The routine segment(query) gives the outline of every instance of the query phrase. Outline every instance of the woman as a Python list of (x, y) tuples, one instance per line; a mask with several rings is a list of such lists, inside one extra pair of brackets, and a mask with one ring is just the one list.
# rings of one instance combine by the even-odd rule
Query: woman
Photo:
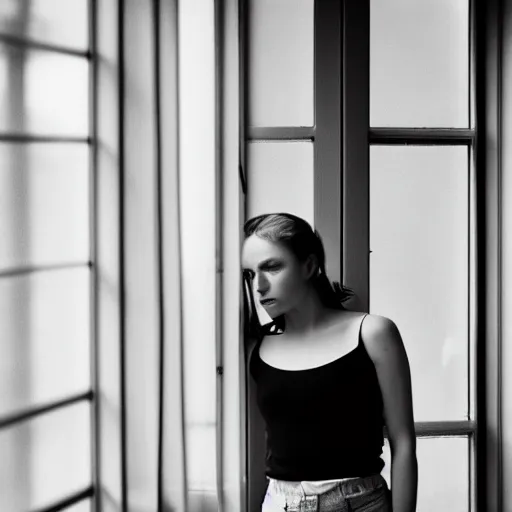
[[(391, 320), (381, 316), (349, 311), (341, 305), (352, 293), (337, 283), (332, 286), (325, 273), (325, 258), (322, 240), (306, 221), (289, 214), (279, 213), (258, 216), (246, 222), (242, 260), (244, 277), (250, 300), (259, 302), (273, 320), (269, 326), (261, 327), (253, 311), (251, 326), (258, 341), (249, 353), (249, 368), (257, 387), (257, 402), (266, 424), (267, 438), (266, 473), (269, 483), (261, 511), (287, 510), (329, 512), (341, 511), (366, 512), (375, 511), (414, 512), (416, 506), (417, 466), (409, 364), (399, 331)], [(392, 497), (380, 472), (384, 464), (381, 458), (384, 423), (387, 428), (392, 456), (391, 477)]]

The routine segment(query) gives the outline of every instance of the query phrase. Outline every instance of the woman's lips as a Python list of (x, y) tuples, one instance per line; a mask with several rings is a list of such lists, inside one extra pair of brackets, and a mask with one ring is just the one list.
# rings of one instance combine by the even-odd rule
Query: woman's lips
[(277, 301), (274, 299), (263, 299), (265, 300), (260, 300), (260, 304), (263, 306), (268, 306), (272, 305)]

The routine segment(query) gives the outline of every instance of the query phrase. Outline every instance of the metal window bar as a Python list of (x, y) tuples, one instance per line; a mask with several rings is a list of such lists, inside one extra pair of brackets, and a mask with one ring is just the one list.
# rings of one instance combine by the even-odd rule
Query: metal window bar
[(32, 265), (1, 270), (0, 271), (0, 279), (26, 275), (34, 273), (52, 271), (67, 270), (75, 268), (84, 268), (88, 267), (91, 268), (92, 264), (89, 260), (89, 262), (78, 262), (41, 265)]
[(90, 144), (91, 141), (90, 137), (71, 136), (59, 135), (40, 135), (32, 134), (0, 133), (0, 142), (19, 143), (71, 143)]
[[(471, 421), (448, 421), (416, 422), (415, 427), (416, 437), (420, 438), (431, 437), (474, 436), (477, 432), (477, 425), (476, 421), (469, 420)], [(388, 432), (386, 427), (384, 427), (384, 437), (388, 439)]]
[(465, 435), (471, 435), (477, 432), (477, 426), (475, 421), (451, 421), (447, 422), (441, 421), (439, 422), (419, 422), (415, 423), (415, 430), (418, 437), (454, 436)]
[[(480, 235), (478, 228), (477, 173), (477, 111), (477, 89), (476, 85), (477, 59), (476, 1), (468, 0), (469, 4), (468, 43), (469, 47), (468, 86), (468, 111), (469, 115), (468, 123), (474, 134), (471, 145), (468, 146), (469, 179), (468, 194), (468, 223), (469, 227), (468, 268), (469, 273), (468, 280), (468, 311), (469, 315), (468, 322), (469, 343), (468, 366), (468, 415), (478, 426), (477, 412), (478, 408), (477, 399), (477, 386), (479, 379), (476, 354), (478, 339), (478, 300), (479, 294), (478, 281), (480, 262), (478, 250)], [(468, 500), (470, 512), (479, 509), (478, 501), (479, 495), (478, 489), (482, 487), (478, 474), (477, 464), (479, 459), (480, 446), (477, 439), (478, 435), (476, 429), (474, 435), (470, 436), (468, 444), (469, 482), (469, 493)]]
[(469, 145), (474, 143), (476, 136), (476, 131), (472, 129), (446, 128), (392, 128), (374, 127), (369, 129), (369, 144), (395, 144), (400, 145), (404, 144), (425, 145)]
[(343, 138), (342, 154), (343, 184), (342, 215), (343, 221), (342, 252), (343, 256), (342, 271), (343, 283), (355, 291), (356, 295), (351, 301), (351, 307), (356, 310), (369, 312), (370, 296), (369, 275), (370, 255), (369, 154), (368, 139), (370, 86), (370, 0), (354, 2), (344, 2), (343, 23), (343, 126), (342, 130)]
[(87, 498), (94, 497), (94, 488), (91, 486), (81, 491), (70, 495), (64, 499), (44, 508), (38, 509), (31, 512), (58, 512), (87, 499)]
[(0, 34), (0, 43), (8, 44), (14, 46), (25, 47), (29, 49), (34, 49), (53, 52), (87, 59), (91, 57), (90, 50), (79, 50), (64, 46), (47, 43), (12, 35), (4, 34)]
[(22, 422), (27, 421), (47, 413), (84, 401), (92, 401), (93, 397), (93, 391), (89, 389), (89, 391), (71, 396), (70, 397), (47, 404), (39, 406), (32, 407), (25, 410), (0, 417), (0, 430)]
[(313, 141), (315, 138), (316, 127), (292, 127), (288, 126), (286, 127), (247, 127), (247, 141)]

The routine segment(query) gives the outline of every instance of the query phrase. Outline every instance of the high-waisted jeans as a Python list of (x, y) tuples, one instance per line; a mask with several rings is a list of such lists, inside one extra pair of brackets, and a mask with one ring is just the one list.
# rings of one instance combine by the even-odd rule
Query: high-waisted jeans
[(391, 498), (387, 483), (381, 475), (368, 476), (370, 477), (350, 479), (337, 483), (336, 486), (320, 494), (310, 494), (306, 492), (301, 482), (292, 482), (270, 479), (265, 498), (262, 507), (262, 512), (275, 512), (279, 511), (296, 512), (391, 512)]

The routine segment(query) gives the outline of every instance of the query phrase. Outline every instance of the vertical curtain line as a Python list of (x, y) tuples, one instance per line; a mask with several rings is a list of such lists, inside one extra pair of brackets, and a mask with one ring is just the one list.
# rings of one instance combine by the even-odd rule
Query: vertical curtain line
[[(101, 182), (100, 255), (99, 261), (101, 293), (99, 302), (101, 365), (102, 373), (98, 385), (102, 478), (98, 485), (98, 508), (115, 508), (122, 512), (193, 512), (199, 510), (238, 510), (237, 491), (232, 472), (234, 454), (224, 437), (233, 438), (235, 411), (224, 399), (226, 378), (236, 386), (237, 371), (232, 365), (239, 340), (226, 313), (226, 300), (233, 307), (233, 283), (224, 268), (226, 253), (233, 271), (232, 245), (227, 253), (224, 225), (235, 221), (225, 209), (224, 193), (235, 195), (234, 177), (224, 171), (225, 126), (223, 117), (225, 31), (225, 0), (197, 0), (197, 5), (176, 0), (87, 0), (96, 4), (98, 23), (99, 102), (97, 107), (99, 150), (98, 178)], [(114, 295), (108, 295), (106, 284), (111, 269), (118, 285)], [(119, 251), (112, 264), (111, 244)], [(115, 328), (107, 323), (112, 314), (116, 315)], [(118, 110), (108, 117), (109, 104)], [(114, 357), (114, 374), (108, 357)], [(226, 180), (234, 185), (225, 192)], [(117, 34), (108, 31), (115, 25)]]
[(91, 383), (94, 394), (91, 406), (91, 430), (92, 434), (91, 475), (93, 488), (96, 492), (96, 497), (92, 498), (95, 507), (97, 507), (101, 477), (100, 452), (100, 401), (98, 396), (99, 382), (99, 354), (98, 341), (99, 337), (98, 318), (98, 288), (99, 276), (97, 264), (98, 256), (98, 250), (95, 236), (98, 230), (98, 182), (97, 178), (98, 162), (98, 124), (97, 120), (98, 104), (98, 87), (97, 28), (97, 0), (89, 0), (88, 10), (90, 14), (88, 27), (89, 43), (88, 51), (90, 58), (89, 117), (89, 129), (90, 151), (89, 176), (90, 183), (89, 194), (91, 202), (89, 235), (90, 245), (90, 292), (91, 330), (90, 336), (91, 356)]
[(215, 284), (216, 302), (215, 314), (216, 332), (215, 342), (216, 346), (216, 470), (217, 497), (219, 510), (223, 510), (224, 506), (223, 443), (223, 385), (224, 381), (223, 376), (223, 338), (224, 334), (223, 323), (223, 275), (224, 271), (223, 238), (223, 181), (222, 177), (223, 161), (222, 155), (223, 139), (221, 114), (223, 110), (222, 92), (223, 70), (223, 43), (224, 39), (223, 20), (224, 2), (220, 0), (212, 0), (214, 4), (215, 80), (215, 160), (215, 192), (216, 268), (216, 280)]
[(118, 0), (118, 59), (119, 63), (118, 74), (119, 104), (118, 134), (119, 138), (119, 230), (119, 288), (120, 332), (120, 412), (121, 424), (120, 428), (121, 460), (121, 512), (128, 512), (127, 507), (128, 492), (127, 485), (127, 438), (126, 383), (126, 290), (125, 245), (125, 182), (124, 178), (125, 166), (125, 146), (124, 142), (125, 134), (124, 126), (125, 122), (125, 87), (124, 80), (125, 66), (124, 43), (124, 0)]
[(160, 333), (160, 366), (158, 425), (158, 512), (185, 512), (187, 508), (186, 500), (187, 474), (185, 449), (184, 396), (184, 361), (182, 331), (183, 322), (182, 291), (181, 237), (179, 156), (178, 53), (178, 0), (153, 0), (153, 12), (155, 55), (155, 101), (158, 129), (156, 133), (158, 157), (158, 182), (160, 258), (160, 283), (162, 298), (160, 313), (162, 329)]
[(152, 4), (153, 12), (154, 72), (155, 125), (156, 167), (157, 207), (157, 255), (158, 277), (159, 339), (159, 364), (158, 373), (159, 381), (158, 388), (159, 392), (158, 403), (158, 433), (157, 454), (158, 458), (157, 479), (157, 494), (158, 512), (163, 511), (163, 436), (164, 414), (164, 397), (165, 381), (164, 377), (165, 325), (164, 317), (165, 313), (163, 250), (163, 238), (162, 189), (162, 127), (161, 120), (160, 53), (160, 0), (153, 0)]

